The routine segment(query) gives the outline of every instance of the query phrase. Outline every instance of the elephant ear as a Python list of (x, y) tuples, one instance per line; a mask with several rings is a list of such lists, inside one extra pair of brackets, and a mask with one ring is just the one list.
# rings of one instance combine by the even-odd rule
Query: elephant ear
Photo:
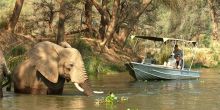
[(34, 62), (36, 70), (38, 70), (45, 78), (54, 83), (57, 83), (59, 74), (58, 73), (58, 61), (57, 63), (58, 58), (58, 54), (56, 50), (56, 46), (60, 47), (59, 46), (50, 42), (44, 42), (40, 44), (39, 44), (34, 47), (31, 52), (32, 54), (30, 56), (32, 61)]

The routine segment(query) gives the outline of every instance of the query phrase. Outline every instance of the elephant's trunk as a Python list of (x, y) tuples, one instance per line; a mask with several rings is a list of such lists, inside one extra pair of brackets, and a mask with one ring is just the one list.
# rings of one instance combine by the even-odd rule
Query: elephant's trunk
[(76, 87), (79, 91), (84, 92), (84, 94), (88, 96), (92, 96), (93, 94), (93, 90), (92, 92), (91, 86), (89, 82), (89, 80), (85, 80), (84, 83), (80, 83), (78, 86), (78, 83), (74, 83)]

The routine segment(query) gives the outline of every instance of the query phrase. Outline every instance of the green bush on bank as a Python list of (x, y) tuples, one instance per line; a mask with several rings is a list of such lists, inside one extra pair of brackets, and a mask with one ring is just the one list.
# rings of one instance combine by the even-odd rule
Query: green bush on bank
[(87, 71), (89, 75), (96, 75), (101, 73), (102, 74), (110, 74), (108, 73), (112, 74), (116, 72), (121, 72), (125, 71), (125, 67), (120, 65), (110, 63), (106, 63), (106, 61), (105, 61), (101, 58), (102, 57), (98, 55), (94, 55), (92, 56), (85, 56), (84, 59), (85, 66), (86, 70)]
[(85, 67), (88, 74), (91, 75), (104, 74), (111, 73), (111, 74), (115, 72), (120, 72), (125, 71), (125, 67), (120, 65), (110, 63), (106, 61), (102, 57), (102, 56), (94, 52), (89, 44), (88, 44), (83, 40), (79, 38), (76, 39), (72, 41), (69, 42), (71, 42), (70, 45), (74, 48), (78, 49), (80, 52), (83, 58)]
[(10, 52), (6, 54), (6, 57), (5, 55), (8, 65), (8, 66), (11, 71), (14, 70), (15, 67), (25, 59), (25, 55), (26, 49), (22, 46), (19, 45), (19, 46), (13, 48), (9, 51)]

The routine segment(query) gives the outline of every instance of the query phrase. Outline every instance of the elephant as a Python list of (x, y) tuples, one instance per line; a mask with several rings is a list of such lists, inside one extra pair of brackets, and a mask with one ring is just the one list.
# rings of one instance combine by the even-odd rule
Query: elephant
[[(11, 74), (11, 73), (7, 65), (2, 51), (0, 49), (0, 98), (4, 97), (3, 96), (2, 88), (8, 85), (10, 85), (7, 87), (7, 91), (10, 91), (11, 85), (10, 86), (11, 81), (11, 76), (10, 78)], [(3, 79), (5, 79), (6, 78), (9, 80), (5, 81), (7, 82), (3, 84)]]
[(20, 63), (16, 68), (13, 73), (14, 91), (16, 93), (35, 94), (58, 95), (63, 93), (63, 90), (65, 81), (69, 81), (73, 82), (77, 89), (84, 93), (84, 94), (88, 96), (92, 96), (94, 93), (91, 88), (91, 86), (89, 82), (88, 76), (85, 69), (81, 54), (80, 53), (77, 49), (73, 48), (68, 44), (64, 43), (64, 46), (59, 45), (48, 41), (43, 41), (38, 43), (28, 51), (25, 60)]

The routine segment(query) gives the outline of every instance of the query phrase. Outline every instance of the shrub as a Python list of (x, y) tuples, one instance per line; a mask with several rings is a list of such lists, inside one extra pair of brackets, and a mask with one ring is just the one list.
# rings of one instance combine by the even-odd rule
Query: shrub
[(21, 46), (16, 46), (18, 47), (14, 47), (6, 56), (6, 59), (8, 63), (9, 69), (12, 70), (21, 62), (25, 59), (25, 55), (26, 49), (25, 48)]

